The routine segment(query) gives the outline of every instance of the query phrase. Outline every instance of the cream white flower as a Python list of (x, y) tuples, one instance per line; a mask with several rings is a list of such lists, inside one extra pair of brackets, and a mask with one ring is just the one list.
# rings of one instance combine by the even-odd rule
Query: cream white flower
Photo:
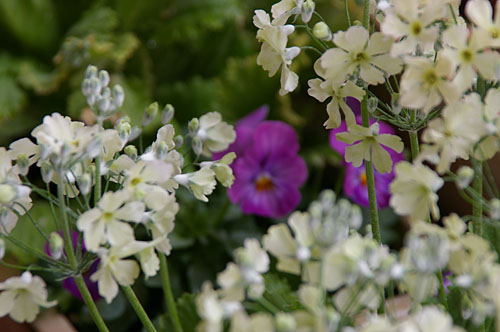
[(149, 247), (149, 243), (137, 241), (132, 241), (119, 246), (114, 246), (109, 249), (104, 248), (100, 248), (97, 253), (100, 259), (98, 270), (89, 278), (93, 281), (98, 283), (99, 294), (104, 297), (107, 303), (111, 303), (118, 293), (119, 289), (118, 284), (125, 286), (129, 286), (133, 284), (135, 280), (139, 275), (140, 269), (136, 261), (132, 259), (124, 259), (127, 257), (135, 254)]
[(289, 17), (294, 16), (301, 15), (303, 22), (308, 23), (310, 20), (314, 11), (315, 5), (313, 0), (282, 0), (278, 3), (274, 4), (271, 8), (271, 12), (274, 19), (273, 23), (277, 25), (281, 25), (286, 23)]
[(400, 325), (398, 331), (408, 332), (415, 331), (438, 332), (460, 332), (465, 331), (461, 328), (453, 325), (453, 320), (447, 313), (434, 306), (424, 306), (416, 312), (408, 319)]
[(199, 170), (195, 172), (183, 174), (179, 174), (173, 177), (174, 181), (184, 186), (190, 190), (196, 198), (204, 202), (208, 202), (206, 195), (210, 195), (216, 187), (215, 173), (210, 166), (204, 166)]
[(200, 163), (200, 167), (209, 166), (214, 172), (217, 180), (225, 187), (230, 187), (233, 183), (235, 178), (233, 174), (232, 168), (228, 166), (233, 162), (236, 157), (236, 155), (233, 151), (223, 156), (220, 160), (214, 161), (207, 161)]
[(94, 252), (98, 249), (99, 245), (107, 242), (114, 246), (126, 243), (134, 240), (134, 235), (133, 228), (125, 221), (136, 222), (141, 222), (144, 214), (145, 208), (144, 203), (135, 201), (129, 201), (129, 194), (123, 190), (116, 192), (108, 192), (103, 195), (99, 202), (97, 207), (85, 212), (77, 219), (77, 228), (84, 233), (84, 239), (87, 249)]
[(200, 117), (199, 122), (199, 126), (194, 133), (190, 133), (193, 138), (197, 137), (201, 139), (202, 143), (202, 154), (209, 157), (212, 155), (212, 152), (219, 152), (227, 149), (229, 145), (235, 141), (236, 137), (236, 133), (232, 125), (230, 125), (223, 121), (220, 113), (216, 112), (209, 112)]
[(422, 109), (425, 114), (431, 111), (433, 107), (437, 106), (444, 100), (447, 104), (451, 104), (457, 101), (459, 97), (459, 88), (450, 82), (454, 71), (454, 67), (451, 61), (446, 57), (442, 56), (438, 56), (437, 61), (433, 63), (433, 60), (422, 57), (407, 57), (405, 60), (408, 66), (402, 76), (401, 83), (401, 96), (399, 101), (402, 106), (414, 109)]
[(398, 136), (389, 134), (378, 134), (379, 128), (378, 122), (367, 128), (355, 124), (348, 128), (348, 132), (344, 132), (337, 134), (337, 138), (345, 143), (354, 145), (346, 147), (345, 156), (345, 160), (352, 163), (354, 167), (360, 167), (364, 160), (371, 161), (379, 173), (389, 173), (392, 169), (392, 160), (390, 154), (381, 146), (383, 145), (399, 153), (403, 151), (404, 146), (401, 140)]
[(466, 24), (454, 25), (443, 33), (443, 41), (446, 46), (442, 52), (443, 55), (451, 59), (454, 65), (459, 67), (458, 71), (454, 80), (455, 84), (459, 87), (459, 91), (462, 92), (470, 88), (476, 77), (476, 70), (484, 78), (488, 80), (495, 80), (497, 70), (500, 65), (500, 56), (497, 52), (484, 50), (486, 46), (479, 43), (478, 30), (474, 30), (469, 34)]
[(424, 165), (418, 163), (412, 164), (403, 160), (395, 166), (395, 172), (396, 176), (390, 186), (390, 190), (392, 195), (390, 199), (390, 204), (398, 215), (404, 215), (409, 216), (411, 221), (426, 220), (430, 212), (435, 219), (439, 218), (439, 210), (437, 204), (438, 197), (436, 193), (442, 186), (444, 182), (436, 173)]
[(273, 317), (269, 314), (260, 312), (255, 313), (250, 316), (243, 311), (238, 311), (232, 316), (231, 323), (231, 327), (229, 332), (275, 332), (273, 321)]
[(355, 123), (355, 117), (353, 112), (350, 107), (346, 104), (345, 99), (347, 97), (352, 97), (360, 101), (365, 94), (364, 90), (360, 87), (356, 86), (353, 82), (349, 81), (344, 83), (331, 78), (330, 79), (326, 78), (326, 71), (321, 64), (321, 59), (318, 59), (315, 63), (314, 67), (316, 72), (323, 80), (318, 78), (309, 80), (308, 83), (309, 87), (308, 94), (321, 102), (323, 102), (330, 97), (332, 97), (327, 106), (328, 120), (324, 123), (325, 129), (330, 129), (339, 127), (341, 123), (341, 118), (339, 108), (343, 111), (348, 126)]
[(442, 117), (430, 121), (422, 136), (422, 141), (433, 144), (429, 149), (434, 153), (439, 153), (439, 161), (437, 164), (437, 172), (441, 174), (448, 170), (451, 164), (458, 158), (467, 160), (474, 145), (482, 136), (487, 134), (486, 124), (481, 117), (479, 112), (483, 106), (479, 95), (475, 93), (466, 96), (464, 100), (455, 104), (446, 106), (441, 113)]
[(373, 33), (370, 37), (368, 30), (360, 26), (352, 26), (345, 32), (341, 31), (334, 34), (333, 40), (337, 48), (333, 48), (326, 51), (319, 60), (321, 66), (325, 71), (324, 78), (331, 79), (338, 82), (343, 82), (351, 75), (355, 74), (358, 69), (360, 78), (369, 84), (376, 85), (385, 81), (385, 77), (399, 73), (402, 69), (402, 61), (398, 58), (394, 58), (388, 53), (393, 42), (391, 38), (377, 32)]
[(478, 27), (478, 32), (476, 38), (478, 43), (497, 48), (500, 47), (500, 23), (499, 6), (496, 7), (495, 18), (496, 19), (492, 20), (493, 12), (490, 1), (484, 0), (472, 0), (467, 2), (465, 9), (466, 14), (470, 20)]
[[(174, 170), (174, 166), (173, 165), (156, 160), (150, 161), (144, 161), (140, 160), (131, 167), (124, 170), (125, 173), (124, 190), (128, 192), (137, 199), (141, 200), (145, 194), (154, 188), (155, 186), (165, 184), (170, 180)], [(125, 157), (123, 161), (124, 166), (129, 163)], [(113, 169), (117, 171), (117, 168)]]
[(294, 30), (294, 25), (276, 25), (271, 23), (269, 15), (264, 10), (256, 10), (253, 21), (255, 26), (259, 28), (257, 35), (257, 39), (262, 42), (261, 50), (257, 58), (257, 64), (261, 65), (264, 69), (269, 72), (269, 77), (274, 76), (281, 67), (281, 85), (280, 94), (283, 95), (294, 90), (298, 84), (298, 75), (290, 70), (291, 62), (300, 52), (300, 48), (296, 47), (285, 47), (288, 41), (288, 37)]
[[(16, 161), (16, 167), (18, 168), (21, 175), (26, 175), (30, 166), (37, 162), (40, 156), (40, 148), (29, 139), (27, 138), (22, 138), (17, 140), (10, 144), (8, 152), (11, 159)], [(22, 165), (23, 162), (26, 165)]]
[(33, 276), (28, 270), (19, 277), (12, 277), (0, 283), (0, 290), (3, 290), (0, 294), (0, 317), (9, 314), (12, 319), (18, 322), (32, 322), (36, 317), (41, 307), (47, 308), (56, 305), (58, 301), (47, 301), (48, 295), (45, 282), (38, 276)]
[(381, 29), (382, 33), (395, 39), (399, 40), (399, 42), (392, 44), (391, 55), (396, 57), (405, 54), (411, 54), (415, 53), (418, 47), (425, 53), (432, 51), (434, 44), (438, 37), (439, 31), (439, 27), (433, 23), (444, 16), (448, 7), (444, 5), (442, 1), (428, 1), (425, 5), (421, 7), (421, 1), (411, 0), (401, 0), (397, 1), (393, 1), (393, 6), (385, 12), (386, 16), (381, 25)]

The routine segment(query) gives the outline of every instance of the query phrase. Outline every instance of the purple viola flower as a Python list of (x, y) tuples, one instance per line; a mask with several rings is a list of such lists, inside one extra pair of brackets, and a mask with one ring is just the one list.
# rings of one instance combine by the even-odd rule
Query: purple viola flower
[[(352, 164), (343, 162), (346, 166), (346, 171), (344, 179), (343, 188), (345, 195), (352, 199), (357, 204), (368, 207), (369, 205), (366, 175), (364, 166), (364, 162), (360, 167), (354, 167)], [(389, 205), (390, 193), (389, 187), (395, 175), (393, 169), (391, 172), (383, 174), (374, 169), (374, 175), (377, 204), (378, 208), (384, 208)], [(334, 129), (330, 131), (330, 144), (333, 149), (343, 156), (346, 148), (349, 145), (336, 139), (336, 134), (348, 130), (344, 121), (339, 128)], [(404, 154), (395, 152), (391, 149), (387, 149), (393, 161), (393, 166), (404, 159)], [(379, 121), (380, 130), (380, 134), (395, 134), (394, 129), (386, 123)], [(356, 116), (356, 123), (362, 124), (361, 116)], [(370, 119), (370, 125), (376, 121)]]
[[(99, 300), (101, 297), (98, 291), (98, 283), (90, 280), (90, 276), (97, 271), (99, 260), (94, 261), (89, 269), (82, 274), (83, 278), (92, 297), (93, 301)], [(83, 298), (73, 278), (67, 278), (62, 281), (62, 287), (74, 296), (78, 298), (83, 302)], [(78, 232), (74, 231), (72, 234), (73, 240), (73, 246), (76, 251), (77, 248)], [(50, 249), (49, 243), (46, 243), (45, 247), (45, 251), (48, 255), (52, 256)], [(85, 245), (82, 238), (82, 246), (81, 250), (83, 255), (86, 251)], [(59, 232), (62, 237), (64, 238), (63, 232)], [(63, 252), (65, 253), (65, 249)]]
[(261, 107), (237, 123), (236, 128), (237, 137), (235, 142), (225, 151), (214, 157), (214, 159), (219, 158), (226, 153), (233, 151), (237, 153), (237, 158), (232, 165), (236, 181), (228, 191), (229, 199), (236, 204), (240, 204), (242, 211), (247, 214), (252, 214), (267, 217), (277, 218), (282, 217), (294, 210), (300, 201), (301, 196), (298, 188), (304, 183), (307, 177), (307, 168), (303, 159), (297, 154), (299, 147), (297, 135), (292, 127), (280, 121), (264, 121), (268, 112), (267, 107)]

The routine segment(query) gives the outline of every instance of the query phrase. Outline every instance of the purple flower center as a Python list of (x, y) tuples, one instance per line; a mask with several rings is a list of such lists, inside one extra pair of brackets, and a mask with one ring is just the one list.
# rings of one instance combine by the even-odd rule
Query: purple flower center
[(263, 175), (258, 176), (255, 182), (255, 187), (258, 192), (260, 192), (274, 189), (275, 186), (271, 179), (269, 175), (265, 174), (261, 174)]

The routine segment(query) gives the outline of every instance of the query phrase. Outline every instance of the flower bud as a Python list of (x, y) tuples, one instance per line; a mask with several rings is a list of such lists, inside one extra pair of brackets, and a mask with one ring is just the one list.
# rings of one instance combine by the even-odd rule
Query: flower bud
[(110, 77), (108, 72), (106, 70), (102, 70), (100, 71), (99, 72), (99, 80), (102, 87), (107, 87), (110, 81)]
[(28, 172), (29, 168), (29, 159), (27, 155), (23, 153), (17, 156), (16, 166), (18, 167), (19, 172), (21, 175), (26, 176)]
[(195, 137), (200, 127), (199, 120), (196, 118), (194, 118), (189, 121), (188, 126), (189, 133), (191, 137)]
[(45, 162), (46, 163), (42, 163), (41, 167), (41, 171), (42, 179), (45, 183), (50, 183), (51, 180), (53, 175), (53, 169), (50, 164)]
[(127, 142), (132, 130), (132, 127), (129, 122), (124, 121), (120, 121), (120, 122), (117, 127), (117, 131), (119, 136), (123, 143), (121, 144), (124, 144), (124, 142)]
[(201, 138), (198, 137), (194, 137), (192, 141), (192, 148), (197, 157), (198, 156), (201, 154), (202, 150), (202, 142)]
[(471, 167), (467, 166), (461, 166), (457, 173), (456, 184), (459, 189), (465, 189), (471, 182), (474, 176), (474, 171)]
[(85, 74), (84, 75), (85, 79), (89, 79), (96, 78), (98, 73), (98, 69), (96, 66), (90, 65), (86, 68)]
[(367, 109), (370, 113), (374, 113), (376, 111), (378, 104), (378, 99), (375, 97), (369, 97), (367, 101)]
[(115, 84), (112, 91), (113, 99), (113, 104), (114, 104), (116, 108), (120, 108), (123, 104), (125, 96), (124, 90), (120, 85), (116, 84), (116, 86)]
[(61, 257), (63, 252), (64, 246), (64, 242), (61, 236), (56, 232), (52, 232), (49, 237), (49, 243), (50, 255), (57, 260)]
[(101, 114), (103, 114), (107, 113), (110, 108), (111, 104), (111, 100), (109, 98), (103, 97), (99, 97), (97, 100), (97, 108)]
[(175, 112), (175, 111), (174, 107), (170, 104), (167, 104), (164, 108), (161, 115), (161, 120), (162, 124), (166, 124), (170, 122), (174, 116)]
[(82, 82), (81, 88), (82, 90), (82, 94), (85, 96), (87, 96), (91, 94), (90, 84), (90, 80), (88, 79), (84, 79)]
[(291, 332), (295, 331), (296, 327), (296, 323), (294, 318), (291, 314), (285, 313), (279, 313), (277, 314), (276, 315), (276, 328), (278, 332)]
[(168, 148), (168, 144), (164, 141), (162, 141), (155, 145), (155, 152), (154, 150), (155, 155), (158, 160), (163, 160), (167, 154), (169, 149)]
[(149, 125), (156, 116), (158, 112), (159, 106), (157, 102), (154, 102), (147, 107), (144, 113), (142, 121), (142, 125), (145, 126)]
[(332, 33), (330, 29), (326, 23), (322, 22), (319, 22), (314, 25), (313, 29), (313, 33), (315, 37), (322, 40), (329, 41), (332, 39)]
[(178, 135), (174, 137), (174, 143), (176, 148), (178, 148), (182, 147), (182, 146), (184, 142), (184, 137), (182, 135)]
[(133, 145), (127, 145), (124, 149), (125, 154), (131, 158), (132, 160), (136, 160), (138, 155), (138, 153), (137, 148)]
[(90, 191), (91, 186), (92, 182), (92, 175), (86, 172), (78, 178), (78, 186), (80, 191), (83, 195), (87, 195)]
[(95, 95), (99, 95), (101, 90), (100, 80), (94, 77), (89, 80), (89, 84), (90, 94)]
[(500, 200), (497, 198), (492, 198), (489, 203), (490, 211), (489, 213), (492, 218), (498, 220), (500, 219)]
[(6, 246), (5, 242), (1, 237), (0, 239), (0, 260), (2, 260), (5, 255), (6, 250)]
[(12, 202), (17, 196), (17, 193), (14, 187), (8, 184), (0, 184), (0, 203), (4, 204)]
[(396, 115), (400, 113), (402, 109), (401, 105), (399, 103), (399, 94), (393, 94), (391, 100), (391, 111)]
[(303, 22), (308, 23), (311, 19), (313, 13), (315, 9), (315, 2), (312, 0), (305, 0), (305, 1), (302, 5), (302, 10), (301, 17), (303, 21)]

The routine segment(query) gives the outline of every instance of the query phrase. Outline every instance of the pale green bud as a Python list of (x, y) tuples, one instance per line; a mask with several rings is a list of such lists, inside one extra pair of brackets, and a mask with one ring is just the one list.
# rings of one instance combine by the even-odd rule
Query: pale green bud
[(110, 81), (110, 77), (108, 72), (106, 70), (103, 70), (99, 71), (99, 77), (100, 83), (102, 87), (107, 87)]
[(86, 69), (84, 77), (87, 79), (89, 79), (96, 78), (98, 73), (98, 68), (96, 66), (90, 65)]
[(5, 242), (1, 237), (0, 239), (0, 260), (2, 260), (5, 255), (6, 250), (6, 246)]
[(489, 213), (492, 218), (495, 219), (499, 220), (500, 218), (500, 200), (497, 198), (492, 198), (489, 203), (490, 211)]
[(291, 314), (285, 313), (277, 313), (276, 316), (276, 328), (278, 332), (291, 332), (295, 331), (296, 327), (296, 323), (294, 318)]
[(18, 154), (16, 164), (19, 170), (20, 174), (24, 176), (27, 175), (29, 168), (29, 159), (27, 155), (23, 153), (23, 154)]
[(324, 22), (319, 22), (314, 25), (313, 29), (313, 33), (315, 37), (322, 40), (329, 41), (331, 40), (333, 35), (330, 29), (326, 23)]
[(84, 79), (82, 82), (81, 88), (82, 90), (82, 94), (85, 96), (89, 96), (91, 94), (90, 83), (90, 79)]
[(154, 153), (155, 153), (157, 159), (162, 160), (164, 159), (168, 152), (169, 148), (167, 143), (163, 141), (162, 141), (155, 145), (155, 149)]
[(392, 95), (391, 102), (391, 111), (395, 114), (400, 114), (400, 113), (402, 109), (401, 105), (399, 103), (399, 94), (396, 93)]
[(158, 112), (159, 108), (159, 106), (157, 102), (154, 102), (147, 107), (144, 113), (142, 121), (142, 125), (145, 126), (149, 125), (156, 116)]
[(179, 148), (183, 145), (184, 141), (184, 137), (182, 135), (178, 135), (174, 137), (174, 143), (176, 148)]
[(94, 77), (94, 78), (89, 79), (89, 84), (90, 94), (95, 95), (96, 95), (100, 94), (101, 88), (100, 82), (98, 78)]
[(170, 122), (173, 118), (175, 113), (175, 109), (174, 108), (171, 104), (167, 104), (164, 108), (162, 112), (161, 119), (162, 124), (166, 124)]
[(63, 252), (64, 246), (64, 242), (62, 237), (56, 232), (52, 232), (49, 237), (49, 247), (51, 256), (57, 260), (61, 257)]
[(189, 133), (191, 137), (197, 136), (196, 135), (200, 127), (199, 121), (198, 118), (193, 118), (193, 119), (189, 121), (188, 126)]
[(313, 13), (315, 9), (315, 2), (312, 0), (305, 0), (305, 1), (302, 6), (302, 10), (301, 17), (303, 21), (303, 22), (308, 23), (311, 19)]
[(45, 183), (49, 183), (51, 181), (53, 173), (53, 169), (50, 164), (46, 163), (42, 163), (41, 167), (41, 171), (42, 179)]
[(131, 158), (132, 160), (136, 160), (138, 155), (138, 153), (137, 148), (133, 145), (127, 145), (124, 149), (125, 154)]
[(97, 100), (97, 109), (98, 109), (100, 113), (107, 113), (110, 108), (111, 104), (111, 100), (109, 98), (103, 97), (99, 97)]
[(192, 141), (192, 148), (195, 154), (198, 156), (201, 154), (202, 150), (202, 143), (203, 145), (201, 138), (197, 137), (194, 137)]
[(367, 110), (371, 113), (375, 112), (377, 108), (378, 104), (378, 99), (375, 97), (369, 97), (367, 101)]
[(117, 131), (120, 138), (123, 142), (126, 142), (128, 139), (131, 133), (132, 127), (129, 122), (121, 121), (120, 122), (117, 127)]
[(78, 178), (78, 186), (80, 191), (83, 195), (87, 195), (90, 191), (91, 186), (92, 182), (92, 176), (88, 173), (84, 173), (83, 175)]
[(113, 99), (113, 104), (114, 104), (116, 108), (120, 108), (123, 104), (125, 96), (124, 90), (120, 85), (116, 84), (116, 86), (115, 84), (112, 91)]
[(467, 187), (471, 182), (474, 176), (474, 171), (471, 167), (467, 166), (461, 166), (457, 173), (456, 184), (459, 189), (463, 189)]
[(15, 188), (10, 185), (6, 184), (0, 184), (0, 203), (4, 204), (12, 202), (16, 197), (17, 195)]

